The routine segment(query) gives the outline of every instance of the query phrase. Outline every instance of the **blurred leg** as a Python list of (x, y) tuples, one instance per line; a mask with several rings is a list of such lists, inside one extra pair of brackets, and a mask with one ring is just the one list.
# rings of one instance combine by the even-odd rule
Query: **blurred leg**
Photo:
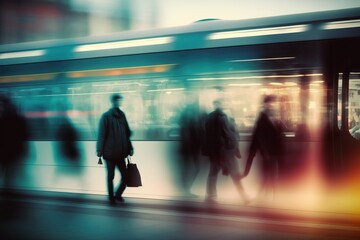
[(194, 168), (194, 172), (192, 181), (190, 187), (191, 187), (195, 180), (200, 170), (200, 162), (199, 157), (198, 155), (194, 155), (193, 158)]
[(107, 169), (107, 181), (108, 195), (110, 200), (114, 198), (113, 187), (113, 181), (115, 174), (115, 164), (114, 162), (109, 160), (105, 160)]
[(187, 183), (186, 187), (187, 193), (193, 196), (192, 192), (191, 194), (191, 189), (194, 182), (198, 174), (200, 167), (199, 159), (197, 155), (192, 154), (189, 159), (190, 160), (189, 162), (191, 166), (189, 166), (187, 177), (188, 177), (186, 184)]
[(245, 203), (249, 203), (249, 199), (245, 192), (244, 188), (241, 182), (241, 176), (239, 168), (238, 161), (236, 157), (236, 153), (237, 149), (231, 149), (233, 150), (228, 150), (226, 153), (226, 158), (224, 162), (224, 164), (228, 170), (228, 171), (233, 182), (237, 190), (243, 199)]
[(182, 154), (181, 159), (181, 166), (180, 166), (182, 186), (185, 193), (187, 194), (190, 192), (189, 185), (189, 174), (191, 166), (188, 165), (189, 161), (187, 154)]
[(210, 169), (207, 181), (207, 197), (208, 199), (212, 199), (216, 198), (217, 194), (216, 185), (217, 181), (217, 177), (220, 170), (221, 169), (219, 163), (217, 162), (219, 161), (214, 158), (210, 158)]
[(250, 202), (249, 198), (245, 192), (244, 188), (241, 182), (241, 177), (240, 173), (232, 173), (231, 176), (233, 182), (237, 190), (243, 199), (246, 204)]
[(123, 193), (126, 188), (126, 164), (124, 159), (122, 159), (116, 163), (116, 165), (118, 168), (120, 172), (121, 176), (120, 184), (118, 189), (116, 193), (116, 197), (121, 197)]

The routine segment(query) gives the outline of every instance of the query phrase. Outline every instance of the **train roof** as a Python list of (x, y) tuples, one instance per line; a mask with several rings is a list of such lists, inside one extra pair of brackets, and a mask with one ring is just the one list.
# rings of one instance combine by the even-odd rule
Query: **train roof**
[(241, 20), (222, 20), (200, 21), (189, 25), (169, 28), (128, 31), (105, 35), (79, 38), (10, 44), (0, 45), (0, 65), (6, 65), (35, 62), (53, 61), (99, 57), (170, 51), (187, 50), (202, 48), (207, 48), (284, 42), (305, 41), (356, 37), (360, 37), (360, 7), (358, 8), (337, 10), (298, 14)]

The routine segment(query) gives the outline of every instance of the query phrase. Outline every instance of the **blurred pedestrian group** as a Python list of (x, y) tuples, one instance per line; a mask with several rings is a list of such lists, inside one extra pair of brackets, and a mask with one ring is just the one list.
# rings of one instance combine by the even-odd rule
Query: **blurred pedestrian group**
[[(263, 97), (263, 107), (256, 121), (249, 147), (248, 155), (244, 164), (244, 170), (241, 174), (238, 159), (242, 158), (239, 146), (240, 135), (234, 119), (226, 114), (223, 99), (216, 99), (213, 103), (213, 111), (207, 115), (199, 108), (199, 104), (195, 100), (186, 105), (179, 118), (180, 128), (180, 154), (182, 163), (181, 170), (181, 180), (184, 191), (187, 196), (192, 196), (191, 188), (200, 170), (200, 159), (201, 155), (208, 157), (210, 166), (206, 184), (206, 202), (216, 202), (217, 196), (217, 182), (219, 173), (230, 177), (237, 191), (245, 203), (250, 202), (242, 184), (242, 179), (249, 175), (253, 161), (257, 152), (261, 155), (260, 160), (262, 183), (260, 192), (264, 194), (275, 194), (279, 164), (284, 152), (284, 139), (282, 125), (279, 120), (275, 109), (276, 97), (272, 95)], [(126, 188), (127, 171), (126, 159), (134, 154), (134, 150), (130, 138), (132, 133), (129, 126), (125, 113), (120, 109), (123, 97), (119, 94), (113, 94), (110, 98), (111, 108), (102, 115), (99, 124), (97, 143), (97, 156), (105, 160), (107, 173), (107, 188), (109, 201), (113, 204), (117, 201), (124, 202), (123, 194)], [(0, 95), (0, 150), (1, 154), (0, 159), (1, 168), (5, 181), (5, 188), (10, 185), (14, 178), (14, 174), (17, 170), (16, 166), (26, 153), (29, 133), (25, 119), (20, 113), (13, 102), (8, 97)], [(63, 124), (62, 135), (64, 151), (69, 158), (74, 159), (78, 158), (77, 150), (71, 147), (76, 140), (76, 133), (72, 131), (65, 131), (64, 128), (71, 129), (69, 124)], [(116, 167), (119, 170), (121, 177), (118, 189), (114, 192), (114, 181)], [(355, 115), (350, 131), (357, 135), (358, 127), (358, 114)]]
[(209, 158), (210, 166), (206, 184), (206, 202), (216, 202), (217, 196), (217, 180), (220, 172), (224, 175), (230, 177), (236, 189), (245, 203), (249, 203), (250, 199), (246, 193), (241, 181), (243, 178), (248, 176), (254, 159), (257, 152), (260, 153), (259, 161), (261, 178), (261, 187), (258, 197), (265, 197), (273, 196), (275, 192), (279, 165), (283, 155), (284, 149), (284, 141), (282, 124), (279, 120), (276, 110), (276, 104), (277, 98), (273, 95), (263, 97), (262, 107), (255, 124), (246, 160), (243, 164), (244, 171), (242, 173), (239, 166), (241, 155), (239, 145), (240, 138), (238, 129), (234, 119), (225, 113), (224, 99), (216, 99), (213, 103), (213, 111), (206, 116), (199, 110), (199, 104), (192, 103), (185, 107), (180, 117), (180, 150), (182, 161), (182, 184), (187, 196), (192, 195), (191, 190), (192, 185), (199, 171), (199, 159), (201, 154)]

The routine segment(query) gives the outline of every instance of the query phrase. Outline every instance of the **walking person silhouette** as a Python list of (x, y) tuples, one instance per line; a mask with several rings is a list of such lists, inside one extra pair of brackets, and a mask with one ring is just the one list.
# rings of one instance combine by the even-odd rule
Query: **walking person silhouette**
[(216, 187), (218, 175), (221, 169), (224, 175), (230, 175), (234, 184), (246, 204), (248, 200), (241, 182), (241, 176), (236, 161), (236, 157), (241, 157), (238, 145), (238, 138), (234, 124), (233, 125), (223, 110), (223, 104), (222, 100), (215, 100), (213, 103), (215, 110), (208, 115), (205, 125), (205, 142), (203, 150), (203, 154), (208, 156), (210, 160), (210, 170), (208, 176), (207, 183), (206, 202), (216, 202), (217, 195), (217, 191)]
[[(133, 155), (133, 147), (130, 140), (131, 132), (125, 114), (120, 109), (122, 98), (121, 94), (113, 94), (110, 99), (112, 106), (108, 111), (103, 114), (100, 120), (97, 144), (97, 157), (103, 157), (106, 163), (107, 173), (107, 184), (109, 200), (111, 204), (115, 204), (117, 199), (117, 201), (124, 202), (122, 195), (126, 188), (126, 166), (125, 157)], [(113, 181), (115, 174), (115, 166), (119, 169), (121, 176), (121, 182), (114, 196)]]
[[(272, 95), (264, 96), (263, 104), (263, 108), (258, 117), (253, 133), (246, 165), (244, 172), (243, 177), (247, 176), (251, 168), (252, 163), (257, 151), (261, 152), (261, 167), (262, 183), (259, 198), (261, 194), (270, 197), (274, 197), (278, 172), (279, 163), (284, 151), (284, 137), (281, 122), (276, 118), (275, 105), (276, 97)], [(270, 193), (273, 196), (269, 196)]]

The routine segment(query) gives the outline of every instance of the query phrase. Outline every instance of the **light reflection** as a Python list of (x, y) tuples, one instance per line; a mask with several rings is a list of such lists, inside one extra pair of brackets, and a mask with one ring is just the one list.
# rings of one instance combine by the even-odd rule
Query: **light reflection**
[(259, 86), (262, 84), (260, 83), (234, 83), (232, 84), (228, 84), (228, 86), (245, 87), (246, 86)]
[(179, 91), (183, 91), (186, 89), (184, 88), (173, 88), (171, 89), (157, 89), (147, 90), (147, 92), (164, 92)]
[(265, 58), (249, 59), (234, 60), (228, 61), (231, 62), (247, 62), (262, 61), (266, 61), (283, 60), (288, 60), (295, 59), (295, 57), (272, 57), (270, 58)]
[(190, 81), (205, 81), (222, 80), (232, 80), (251, 79), (255, 79), (280, 78), (296, 78), (306, 76), (302, 74), (288, 74), (290, 75), (285, 74), (283, 75), (259, 75), (247, 76), (229, 77), (210, 77), (192, 78), (187, 79)]
[(359, 28), (360, 26), (360, 20), (356, 19), (358, 20), (354, 20), (338, 21), (326, 23), (322, 26), (322, 29), (325, 30), (341, 29), (348, 28)]
[(74, 52), (83, 52), (92, 51), (107, 50), (123, 48), (130, 48), (135, 47), (150, 46), (166, 44), (172, 43), (173, 39), (172, 37), (157, 37), (159, 38), (138, 39), (133, 40), (121, 41), (105, 43), (90, 44), (78, 46), (79, 47), (75, 47)]
[(0, 59), (4, 59), (19, 58), (33, 57), (37, 57), (45, 55), (46, 51), (44, 50), (33, 50), (31, 51), (27, 51), (13, 52), (1, 53), (0, 55)]
[(236, 38), (253, 37), (271, 35), (277, 35), (282, 34), (297, 33), (304, 32), (308, 30), (308, 25), (295, 25), (293, 26), (272, 27), (270, 28), (262, 28), (247, 30), (230, 31), (224, 32), (214, 33), (209, 35), (208, 38), (210, 40), (225, 39)]
[(287, 86), (297, 86), (298, 84), (294, 82), (285, 82), (284, 84)]

